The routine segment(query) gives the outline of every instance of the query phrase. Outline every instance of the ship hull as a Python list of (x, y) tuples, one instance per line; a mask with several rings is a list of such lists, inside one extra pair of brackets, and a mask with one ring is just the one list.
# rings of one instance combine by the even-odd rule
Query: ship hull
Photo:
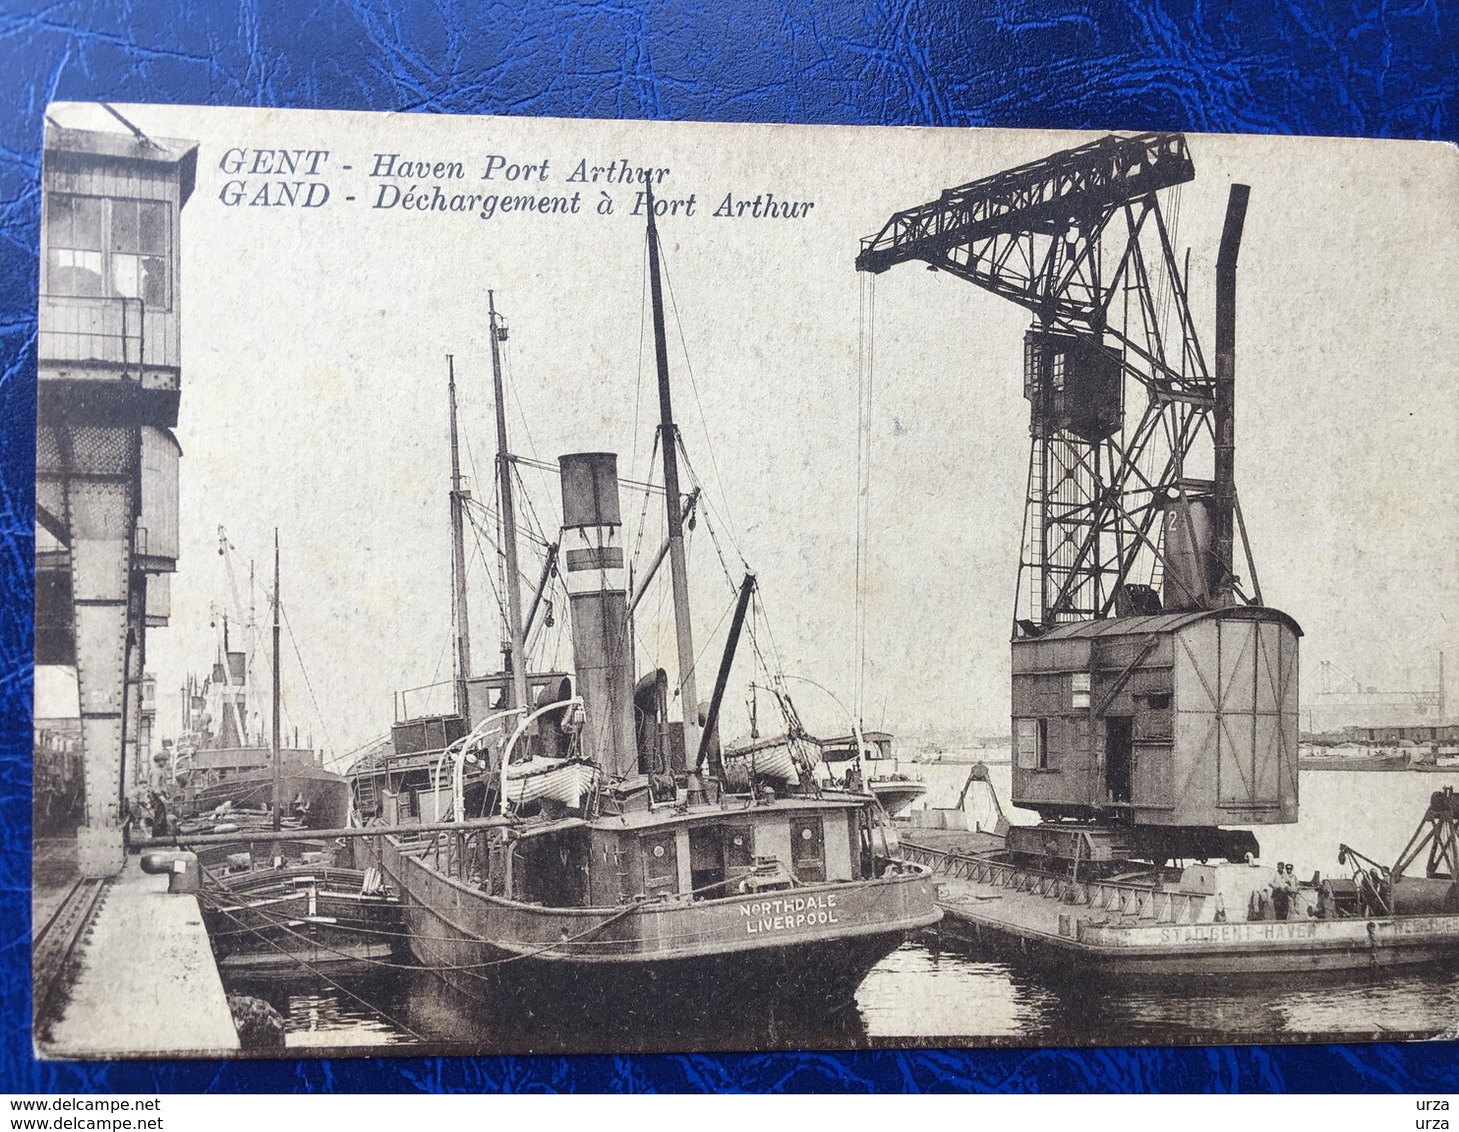
[(1412, 768), (1406, 754), (1383, 756), (1343, 757), (1299, 757), (1299, 770), (1304, 772), (1319, 771), (1380, 772), (1404, 771)]
[(940, 879), (938, 901), (945, 914), (933, 938), (940, 944), (959, 943), (1005, 956), (1015, 963), (1074, 978), (1087, 974), (1142, 976), (1214, 976), (1258, 979), (1295, 972), (1361, 972), (1459, 961), (1459, 914), (1447, 913), (1391, 916), (1271, 919), (1247, 920), (1244, 908), (1229, 919), (1217, 912), (1216, 894), (1072, 879), (1025, 870), (1010, 862), (910, 846), (910, 854), (937, 870)]
[(439, 872), (388, 837), (363, 841), (360, 847), (402, 897), (412, 951), (417, 961), (469, 997), (524, 1002), (537, 1013), (557, 1009), (581, 1016), (585, 1010), (602, 1015), (671, 1017), (691, 1023), (751, 1014), (761, 1008), (821, 1017), (846, 1009), (869, 970), (913, 933), (938, 920), (931, 880), (922, 869), (873, 881), (808, 887), (723, 900), (605, 909), (540, 908), (492, 897)]
[[(594, 1034), (611, 1033), (616, 1018), (629, 1030), (634, 1020), (685, 1027), (694, 1034), (733, 1037), (736, 1029), (766, 1019), (812, 1023), (855, 1008), (855, 992), (874, 966), (907, 940), (908, 931), (895, 931), (854, 938), (766, 948), (739, 954), (714, 954), (670, 960), (629, 962), (606, 969), (602, 964), (532, 959), (505, 962), (513, 953), (478, 940), (421, 944), (419, 935), (444, 926), (436, 917), (407, 917), (424, 928), (411, 931), (414, 958), (464, 996), (518, 1016), (528, 1010), (544, 1022), (570, 1018)], [(500, 963), (497, 971), (481, 967), (480, 963)], [(672, 1030), (665, 1035), (667, 1047), (675, 1045)]]
[(927, 788), (924, 783), (912, 780), (874, 780), (869, 785), (869, 789), (889, 815), (895, 816), (916, 800), (926, 793)]
[(941, 943), (959, 942), (1000, 954), (1020, 963), (1065, 974), (1099, 972), (1104, 975), (1185, 977), (1192, 976), (1257, 979), (1297, 972), (1353, 973), (1459, 962), (1459, 916), (1424, 916), (1363, 920), (1241, 923), (1158, 927), (1076, 929), (1076, 938), (1065, 938), (1015, 918), (990, 914), (949, 903), (937, 930)]
[(361, 891), (366, 878), (362, 872), (331, 867), (293, 866), (221, 876), (203, 914), (220, 972), (297, 975), (302, 970), (315, 971), (345, 967), (368, 970), (371, 964), (403, 957), (405, 933), (398, 901), (390, 895), (368, 895)]
[[(350, 783), (341, 776), (309, 764), (286, 763), (282, 770), (280, 787), (285, 806), (301, 799), (306, 815), (305, 826), (316, 829), (337, 829), (347, 825), (351, 803)], [(208, 814), (226, 803), (236, 809), (261, 809), (271, 805), (273, 796), (273, 775), (271, 767), (246, 769), (216, 782), (187, 788), (176, 806), (178, 817), (187, 818)]]

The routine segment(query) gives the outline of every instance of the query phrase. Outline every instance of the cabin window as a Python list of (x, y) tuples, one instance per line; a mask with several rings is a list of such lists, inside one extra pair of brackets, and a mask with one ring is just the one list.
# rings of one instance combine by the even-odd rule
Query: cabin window
[(1065, 389), (1068, 365), (1067, 356), (1064, 352), (1054, 353), (1051, 360), (1050, 369), (1051, 382), (1054, 389), (1060, 391)]
[(1048, 770), (1049, 764), (1048, 719), (1020, 719), (1015, 721), (1015, 739), (1017, 764), (1020, 769), (1033, 770)]
[(793, 818), (791, 824), (791, 842), (792, 870), (801, 883), (824, 882), (826, 878), (823, 821), (819, 815)]
[(105, 246), (103, 212), (105, 202), (99, 198), (52, 194), (48, 202), (46, 235), (49, 287), (51, 293), (88, 297), (100, 297), (105, 294), (103, 256)]
[(170, 309), (168, 234), (170, 206), (162, 200), (118, 200), (53, 192), (47, 200), (46, 237), (47, 293), (54, 295), (83, 297), (140, 299), (148, 309)]

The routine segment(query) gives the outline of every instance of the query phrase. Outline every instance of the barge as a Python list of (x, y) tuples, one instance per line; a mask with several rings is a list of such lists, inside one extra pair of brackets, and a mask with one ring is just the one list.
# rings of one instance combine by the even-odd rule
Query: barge
[(348, 967), (364, 969), (405, 955), (405, 936), (399, 897), (380, 882), (379, 875), (330, 865), (294, 864), (277, 868), (211, 875), (202, 892), (203, 917), (221, 974), (296, 975), (302, 970), (314, 973)]
[[(1416, 833), (1395, 865), (1387, 869), (1343, 845), (1339, 858), (1353, 868), (1353, 876), (1284, 884), (1273, 868), (1252, 862), (1195, 862), (1180, 868), (1143, 867), (1081, 878), (1070, 870), (1043, 868), (1004, 849), (978, 853), (906, 843), (904, 853), (934, 870), (943, 915), (937, 938), (993, 951), (1034, 967), (1118, 975), (1180, 975), (1261, 976), (1300, 971), (1354, 972), (1459, 962), (1459, 887), (1455, 887), (1459, 801), (1448, 787), (1435, 793)], [(1283, 918), (1278, 920), (1272, 895), (1285, 890)], [(1420, 862), (1423, 875), (1407, 875)]]

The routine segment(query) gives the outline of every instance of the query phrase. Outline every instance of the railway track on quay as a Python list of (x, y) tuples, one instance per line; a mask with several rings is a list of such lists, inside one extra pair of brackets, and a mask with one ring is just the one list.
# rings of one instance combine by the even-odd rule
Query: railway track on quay
[(39, 1038), (64, 1009), (70, 980), (68, 976), (89, 928), (105, 898), (107, 882), (103, 879), (83, 878), (75, 882), (66, 896), (34, 934), (32, 955), (34, 1027)]

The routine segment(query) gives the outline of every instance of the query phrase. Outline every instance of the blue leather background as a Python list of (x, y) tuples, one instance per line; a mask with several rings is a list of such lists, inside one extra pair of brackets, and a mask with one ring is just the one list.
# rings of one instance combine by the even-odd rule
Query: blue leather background
[(34, 1063), (29, 1046), (29, 753), (35, 310), (42, 112), (49, 99), (174, 102), (497, 114), (875, 124), (978, 125), (1336, 134), (1455, 140), (1459, 135), (1459, 16), (1441, 0), (1363, 0), (1306, 5), (1287, 0), (1034, 0), (941, 6), (915, 0), (686, 4), (640, 2), (491, 5), (343, 0), (176, 3), (0, 0), (0, 839), (0, 1090), (749, 1090), (1459, 1090), (1459, 1046), (1451, 1042), (1400, 1046), (1034, 1051), (808, 1053), (764, 1055), (68, 1065)]

